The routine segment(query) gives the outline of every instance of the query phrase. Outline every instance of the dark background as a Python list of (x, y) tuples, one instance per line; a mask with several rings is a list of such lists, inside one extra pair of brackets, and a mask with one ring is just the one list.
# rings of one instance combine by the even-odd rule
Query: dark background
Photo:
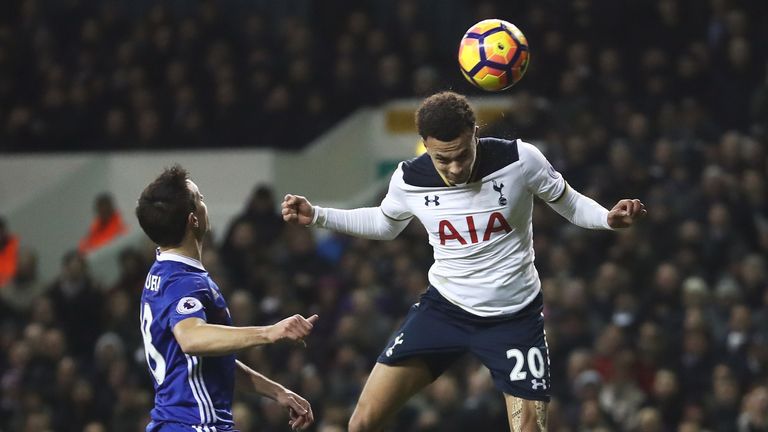
[[(608, 206), (620, 198), (640, 197), (649, 208), (649, 218), (637, 228), (616, 233), (590, 232), (571, 226), (538, 202), (534, 220), (537, 263), (543, 282), (554, 397), (550, 413), (550, 431), (752, 431), (768, 429), (768, 208), (766, 138), (768, 127), (768, 2), (715, 0), (433, 1), (354, 1), (94, 2), (62, 0), (6, 2), (0, 18), (0, 152), (106, 151), (157, 148), (271, 147), (296, 151), (354, 109), (404, 97), (422, 97), (442, 88), (477, 94), (460, 76), (454, 57), (460, 36), (474, 21), (495, 16), (515, 23), (528, 37), (532, 55), (527, 76), (507, 93), (519, 101), (501, 122), (483, 126), (481, 134), (535, 141), (572, 186)], [(237, 325), (265, 325), (293, 313), (318, 313), (322, 317), (306, 350), (283, 345), (244, 352), (241, 359), (311, 400), (320, 432), (343, 431), (366, 376), (386, 339), (425, 286), (432, 255), (422, 228), (414, 223), (394, 242), (375, 242), (333, 236), (314, 239), (311, 231), (282, 225), (269, 184), (260, 187), (218, 243), (207, 244), (204, 263), (225, 292)], [(154, 249), (126, 249), (120, 257), (122, 274), (115, 286), (99, 287), (76, 252), (66, 256), (57, 280), (37, 280), (33, 253), (46, 245), (28, 245), (17, 277), (2, 289), (0, 340), (0, 429), (7, 431), (142, 431), (152, 402), (151, 383), (141, 350), (137, 303)], [(398, 431), (506, 431), (502, 397), (493, 389), (486, 371), (473, 359), (465, 359), (406, 406), (391, 429)], [(286, 415), (271, 401), (239, 394), (235, 410), (242, 431), (288, 431)]]

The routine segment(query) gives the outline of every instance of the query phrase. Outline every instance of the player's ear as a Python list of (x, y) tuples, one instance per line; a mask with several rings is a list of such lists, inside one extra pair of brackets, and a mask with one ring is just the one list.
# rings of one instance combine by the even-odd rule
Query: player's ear
[(199, 221), (196, 215), (192, 212), (188, 214), (188, 224), (195, 228), (199, 228)]
[(422, 137), (420, 143), (421, 141), (421, 147), (423, 148), (424, 152), (428, 153), (430, 152), (430, 148), (427, 145), (427, 141), (429, 140), (425, 137)]

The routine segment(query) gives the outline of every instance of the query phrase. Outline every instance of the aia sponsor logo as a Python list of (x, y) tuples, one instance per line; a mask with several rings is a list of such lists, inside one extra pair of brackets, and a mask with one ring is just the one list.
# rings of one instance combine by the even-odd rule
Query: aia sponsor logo
[(497, 232), (502, 232), (507, 233), (513, 231), (502, 214), (498, 212), (493, 212), (490, 215), (482, 233), (481, 239), (476, 228), (476, 224), (474, 216), (467, 216), (465, 220), (468, 239), (462, 236), (451, 221), (442, 219), (439, 223), (438, 230), (441, 245), (445, 245), (449, 241), (458, 241), (462, 246), (470, 243), (474, 244), (490, 240), (492, 235)]

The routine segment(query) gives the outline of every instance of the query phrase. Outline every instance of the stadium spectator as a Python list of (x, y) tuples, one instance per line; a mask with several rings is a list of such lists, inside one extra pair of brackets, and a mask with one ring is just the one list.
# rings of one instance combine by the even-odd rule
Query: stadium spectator
[(102, 331), (103, 321), (103, 297), (101, 289), (91, 276), (86, 262), (82, 254), (76, 251), (71, 251), (66, 253), (62, 260), (61, 271), (59, 276), (48, 289), (47, 295), (51, 302), (55, 315), (66, 335), (72, 353), (78, 356), (86, 356), (90, 354), (94, 343)]
[(16, 272), (12, 279), (5, 285), (0, 287), (0, 299), (17, 314), (17, 316), (23, 317), (28, 313), (35, 299), (44, 293), (44, 286), (38, 278), (37, 270), (38, 260), (37, 255), (33, 251), (23, 248), (18, 251), (17, 267)]
[(262, 184), (255, 186), (243, 210), (230, 224), (231, 227), (243, 221), (247, 222), (252, 225), (256, 232), (256, 240), (265, 248), (271, 246), (280, 235), (283, 228), (283, 224), (278, 212), (273, 190), (270, 186)]
[(637, 384), (634, 374), (634, 353), (630, 350), (623, 350), (618, 353), (613, 376), (600, 390), (599, 401), (605, 412), (610, 416), (611, 422), (617, 425), (624, 430), (630, 429), (635, 415), (644, 403), (646, 396)]
[(659, 411), (662, 423), (666, 430), (674, 430), (680, 422), (683, 410), (683, 401), (680, 397), (680, 391), (677, 377), (674, 372), (668, 369), (662, 369), (657, 372), (654, 379), (652, 392), (649, 399), (645, 403), (646, 406), (656, 407)]
[(761, 430), (765, 430), (768, 425), (768, 389), (764, 386), (758, 386), (748, 393), (744, 399), (743, 406), (738, 419), (738, 432), (749, 432)]
[(106, 192), (97, 196), (94, 202), (94, 207), (95, 217), (86, 236), (81, 239), (78, 248), (79, 252), (85, 254), (92, 252), (112, 242), (117, 238), (125, 234), (128, 229), (127, 225), (123, 222), (121, 215), (115, 206), (112, 196)]
[(7, 224), (4, 218), (0, 217), (0, 289), (11, 281), (17, 272), (19, 248), (19, 242), (17, 237), (8, 231)]

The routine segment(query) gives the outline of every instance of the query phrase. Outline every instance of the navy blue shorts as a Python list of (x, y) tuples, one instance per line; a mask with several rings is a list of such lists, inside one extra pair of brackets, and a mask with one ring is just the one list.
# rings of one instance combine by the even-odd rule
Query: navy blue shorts
[(514, 314), (498, 317), (480, 317), (465, 311), (442, 297), (434, 287), (430, 286), (417, 303), (412, 306), (401, 327), (392, 336), (377, 361), (384, 364), (393, 365), (406, 359), (416, 357), (425, 360), (435, 379), (467, 352), (472, 353), (489, 369), (497, 389), (507, 394), (529, 400), (550, 401), (549, 356), (544, 333), (543, 306), (543, 297), (541, 293), (525, 308)]
[[(159, 422), (151, 421), (146, 428), (146, 432), (225, 432), (225, 430), (220, 427), (193, 425), (189, 425), (173, 422)], [(227, 429), (226, 432), (239, 432), (239, 431), (231, 429)]]

